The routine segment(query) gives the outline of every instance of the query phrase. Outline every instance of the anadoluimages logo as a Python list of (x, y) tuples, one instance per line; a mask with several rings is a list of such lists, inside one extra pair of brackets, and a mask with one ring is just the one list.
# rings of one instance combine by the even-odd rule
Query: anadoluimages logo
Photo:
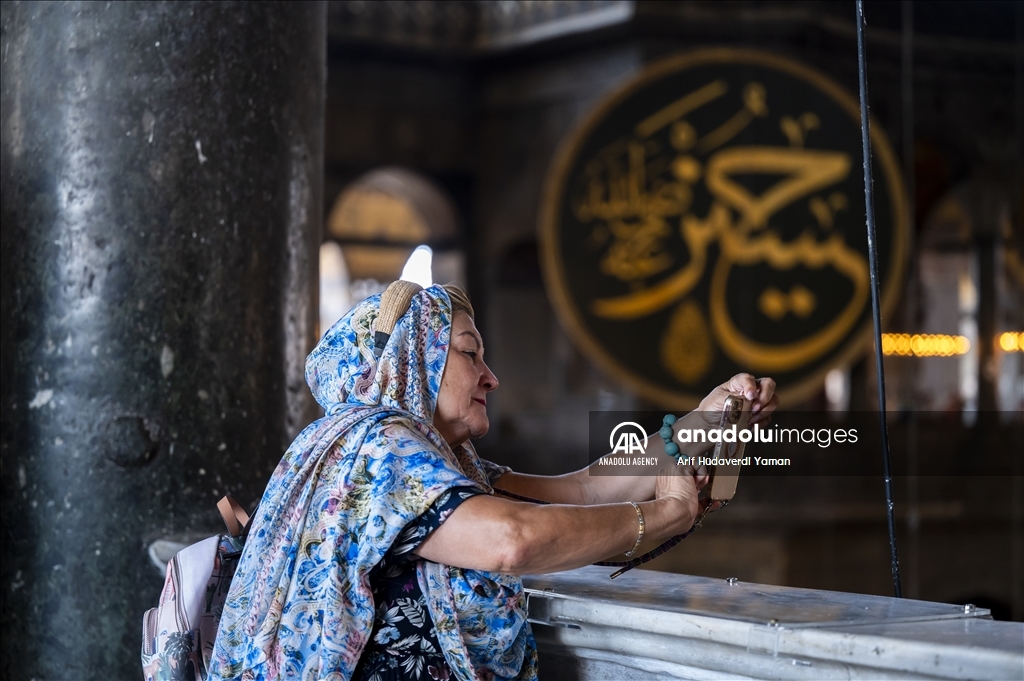
[(629, 455), (636, 454), (645, 454), (645, 442), (648, 435), (637, 422), (620, 422), (611, 432), (609, 439), (609, 444), (612, 454), (620, 453)]

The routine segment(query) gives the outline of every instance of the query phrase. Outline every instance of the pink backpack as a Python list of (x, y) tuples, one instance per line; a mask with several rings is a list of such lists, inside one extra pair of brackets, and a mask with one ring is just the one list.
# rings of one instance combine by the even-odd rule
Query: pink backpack
[(217, 503), (229, 534), (213, 536), (182, 549), (167, 564), (165, 582), (158, 605), (146, 612), (143, 619), (142, 662), (145, 681), (205, 681), (208, 675), (208, 667), (225, 599), (241, 553), (250, 517), (233, 498), (225, 496)]

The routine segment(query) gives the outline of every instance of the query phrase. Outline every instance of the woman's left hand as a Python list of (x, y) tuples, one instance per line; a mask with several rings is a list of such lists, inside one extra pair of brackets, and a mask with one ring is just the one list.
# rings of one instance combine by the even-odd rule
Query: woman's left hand
[(736, 375), (713, 390), (702, 400), (698, 409), (709, 427), (717, 427), (727, 398), (732, 395), (742, 395), (751, 401), (751, 417), (750, 424), (759, 423), (764, 424), (770, 421), (771, 414), (778, 407), (779, 401), (775, 394), (776, 382), (768, 377), (756, 379), (750, 374), (742, 373)]

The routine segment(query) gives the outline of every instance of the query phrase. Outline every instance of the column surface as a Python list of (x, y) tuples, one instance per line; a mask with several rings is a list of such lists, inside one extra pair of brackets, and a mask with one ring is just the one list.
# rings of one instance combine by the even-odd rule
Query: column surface
[(325, 11), (322, 3), (140, 2), (2, 3), (0, 238), (2, 242), (0, 509), (3, 527), (1, 676), (6, 679), (140, 679), (141, 616), (156, 601), (163, 580), (146, 555), (153, 539), (184, 531), (218, 531), (215, 501), (228, 492), (247, 504), (256, 501), (290, 439), (317, 414), (303, 379), (303, 362), (315, 339), (317, 260), (321, 220)]

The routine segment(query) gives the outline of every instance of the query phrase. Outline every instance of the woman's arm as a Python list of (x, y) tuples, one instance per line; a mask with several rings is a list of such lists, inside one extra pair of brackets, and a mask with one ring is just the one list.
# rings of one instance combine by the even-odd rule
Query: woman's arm
[[(656, 477), (650, 473), (651, 467), (637, 467), (637, 475), (629, 475), (624, 472), (625, 466), (617, 465), (618, 475), (591, 475), (591, 467), (599, 464), (595, 464), (574, 472), (556, 476), (535, 475), (513, 472), (505, 473), (493, 484), (495, 488), (533, 499), (559, 504), (589, 505), (619, 503), (627, 501), (645, 501), (653, 498)], [(658, 436), (647, 439), (646, 450), (648, 457), (657, 455), (662, 466), (675, 465), (675, 461), (664, 453), (664, 443)]]
[[(462, 503), (444, 523), (430, 534), (415, 553), (425, 559), (458, 567), (514, 574), (536, 574), (576, 568), (630, 550), (636, 541), (639, 525), (634, 508), (625, 503), (584, 506), (556, 504), (543, 506), (480, 495)], [(698, 512), (697, 489), (705, 480), (673, 472), (655, 478), (657, 499), (639, 504), (645, 519), (645, 537), (663, 540), (686, 531), (692, 524)]]
[[(557, 476), (534, 475), (512, 472), (503, 475), (493, 484), (495, 488), (522, 496), (558, 504), (590, 505), (619, 503), (627, 501), (646, 501), (654, 498), (656, 476), (650, 466), (635, 466), (636, 474), (627, 474), (628, 466), (616, 465), (617, 475), (591, 474), (591, 468), (598, 466), (597, 462), (578, 471)], [(665, 441), (655, 432), (645, 441), (645, 453), (648, 457), (657, 456), (661, 468), (675, 466), (676, 460), (665, 453)], [(704, 427), (698, 413), (692, 412), (675, 423), (674, 429)], [(697, 443), (684, 446), (682, 453), (688, 456), (701, 454), (712, 446), (704, 443)]]
[[(636, 475), (591, 475), (590, 466), (578, 471), (558, 476), (541, 476), (516, 473), (506, 473), (494, 483), (494, 487), (523, 496), (554, 503), (590, 505), (653, 499), (656, 476), (650, 474), (650, 467), (638, 467)], [(729, 395), (742, 394), (752, 401), (752, 423), (766, 423), (778, 405), (778, 399), (774, 394), (776, 383), (770, 378), (755, 379), (749, 374), (738, 374), (711, 392), (701, 403), (698, 409), (678, 420), (672, 428), (676, 433), (680, 428), (703, 429), (717, 426), (712, 421), (720, 414)], [(645, 455), (657, 456), (662, 468), (675, 465), (675, 460), (664, 452), (665, 443), (657, 433), (652, 433), (645, 443)], [(703, 454), (714, 445), (705, 443), (691, 443), (681, 447), (681, 454), (692, 457)], [(624, 467), (616, 466), (619, 471)]]

